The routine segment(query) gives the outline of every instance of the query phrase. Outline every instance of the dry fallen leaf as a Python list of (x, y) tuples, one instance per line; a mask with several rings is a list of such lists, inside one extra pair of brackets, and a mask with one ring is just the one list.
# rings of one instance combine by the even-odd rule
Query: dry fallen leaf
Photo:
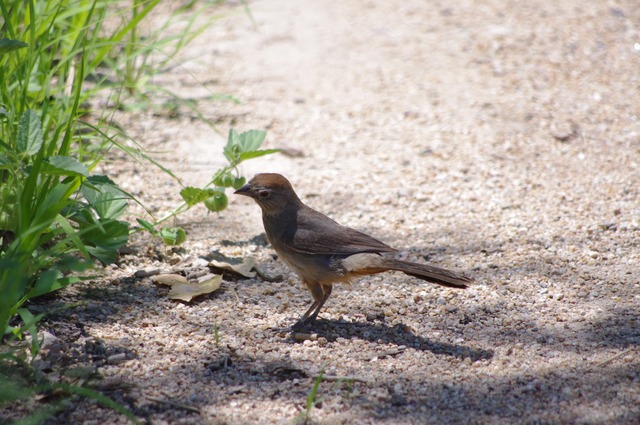
[(184, 276), (173, 274), (155, 276), (154, 281), (157, 283), (170, 286), (171, 289), (168, 295), (170, 299), (178, 299), (187, 302), (191, 301), (193, 297), (213, 292), (220, 287), (222, 280), (222, 275), (209, 274), (201, 278), (196, 282), (189, 282)]
[(251, 278), (255, 277), (256, 273), (252, 270), (256, 263), (255, 259), (252, 257), (246, 257), (239, 263), (234, 263), (223, 261), (212, 260), (209, 262), (209, 266), (217, 268), (234, 272), (243, 276)]
[(153, 277), (152, 280), (157, 283), (169, 286), (172, 286), (178, 283), (187, 283), (186, 277), (176, 274), (161, 274)]

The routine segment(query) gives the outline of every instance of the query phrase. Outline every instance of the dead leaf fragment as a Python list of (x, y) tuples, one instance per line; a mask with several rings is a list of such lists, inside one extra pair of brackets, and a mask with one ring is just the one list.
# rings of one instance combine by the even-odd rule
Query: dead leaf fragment
[(220, 287), (222, 280), (222, 275), (217, 275), (211, 274), (202, 277), (196, 282), (189, 282), (184, 276), (173, 274), (169, 274), (165, 275), (160, 275), (155, 277), (154, 280), (157, 283), (170, 286), (169, 298), (182, 300), (188, 302), (197, 296), (211, 293), (215, 291)]
[(163, 274), (154, 276), (152, 280), (156, 283), (169, 286), (172, 286), (178, 283), (187, 283), (186, 277), (176, 274)]
[(252, 270), (256, 263), (255, 259), (252, 257), (246, 257), (239, 263), (234, 263), (223, 261), (212, 260), (209, 262), (209, 266), (221, 269), (230, 271), (241, 275), (245, 277), (251, 278), (255, 277), (256, 273)]

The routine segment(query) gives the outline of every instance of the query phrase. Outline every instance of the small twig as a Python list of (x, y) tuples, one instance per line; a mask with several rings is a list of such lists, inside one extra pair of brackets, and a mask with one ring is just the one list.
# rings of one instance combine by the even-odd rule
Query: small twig
[(240, 298), (236, 290), (234, 289), (232, 289), (232, 291), (236, 298), (236, 300), (239, 304), (240, 301)]
[(394, 356), (403, 353), (406, 349), (406, 347), (398, 347), (400, 348), (385, 351), (368, 357), (366, 359), (370, 361), (374, 359), (382, 359), (386, 357)]
[[(338, 381), (350, 381), (364, 383), (370, 383), (370, 381), (366, 379), (357, 377), (355, 376), (350, 376), (328, 375), (322, 375), (322, 379), (325, 381), (335, 382)], [(319, 377), (314, 375), (313, 379), (317, 379)]]
[(630, 352), (635, 348), (631, 347), (615, 355), (610, 358), (595, 365), (595, 367), (601, 367), (618, 359), (622, 357)]
[(147, 399), (154, 402), (165, 404), (175, 407), (190, 411), (197, 413), (201, 413), (200, 409), (194, 406), (187, 404), (170, 400), (157, 398), (155, 397), (150, 396), (146, 396)]

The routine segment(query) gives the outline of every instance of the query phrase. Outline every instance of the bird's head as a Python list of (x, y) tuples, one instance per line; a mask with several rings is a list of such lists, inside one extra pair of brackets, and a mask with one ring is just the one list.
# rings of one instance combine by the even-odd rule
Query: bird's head
[(252, 178), (249, 182), (233, 193), (246, 196), (253, 198), (265, 213), (272, 214), (280, 212), (292, 207), (300, 206), (301, 202), (290, 183), (284, 176), (274, 173), (261, 173)]

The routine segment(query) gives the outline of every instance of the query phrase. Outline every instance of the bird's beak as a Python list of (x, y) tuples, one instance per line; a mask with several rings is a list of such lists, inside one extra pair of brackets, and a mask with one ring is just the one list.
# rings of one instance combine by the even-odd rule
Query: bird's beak
[(246, 184), (234, 192), (234, 194), (242, 195), (247, 196), (251, 196), (251, 186), (250, 184)]

